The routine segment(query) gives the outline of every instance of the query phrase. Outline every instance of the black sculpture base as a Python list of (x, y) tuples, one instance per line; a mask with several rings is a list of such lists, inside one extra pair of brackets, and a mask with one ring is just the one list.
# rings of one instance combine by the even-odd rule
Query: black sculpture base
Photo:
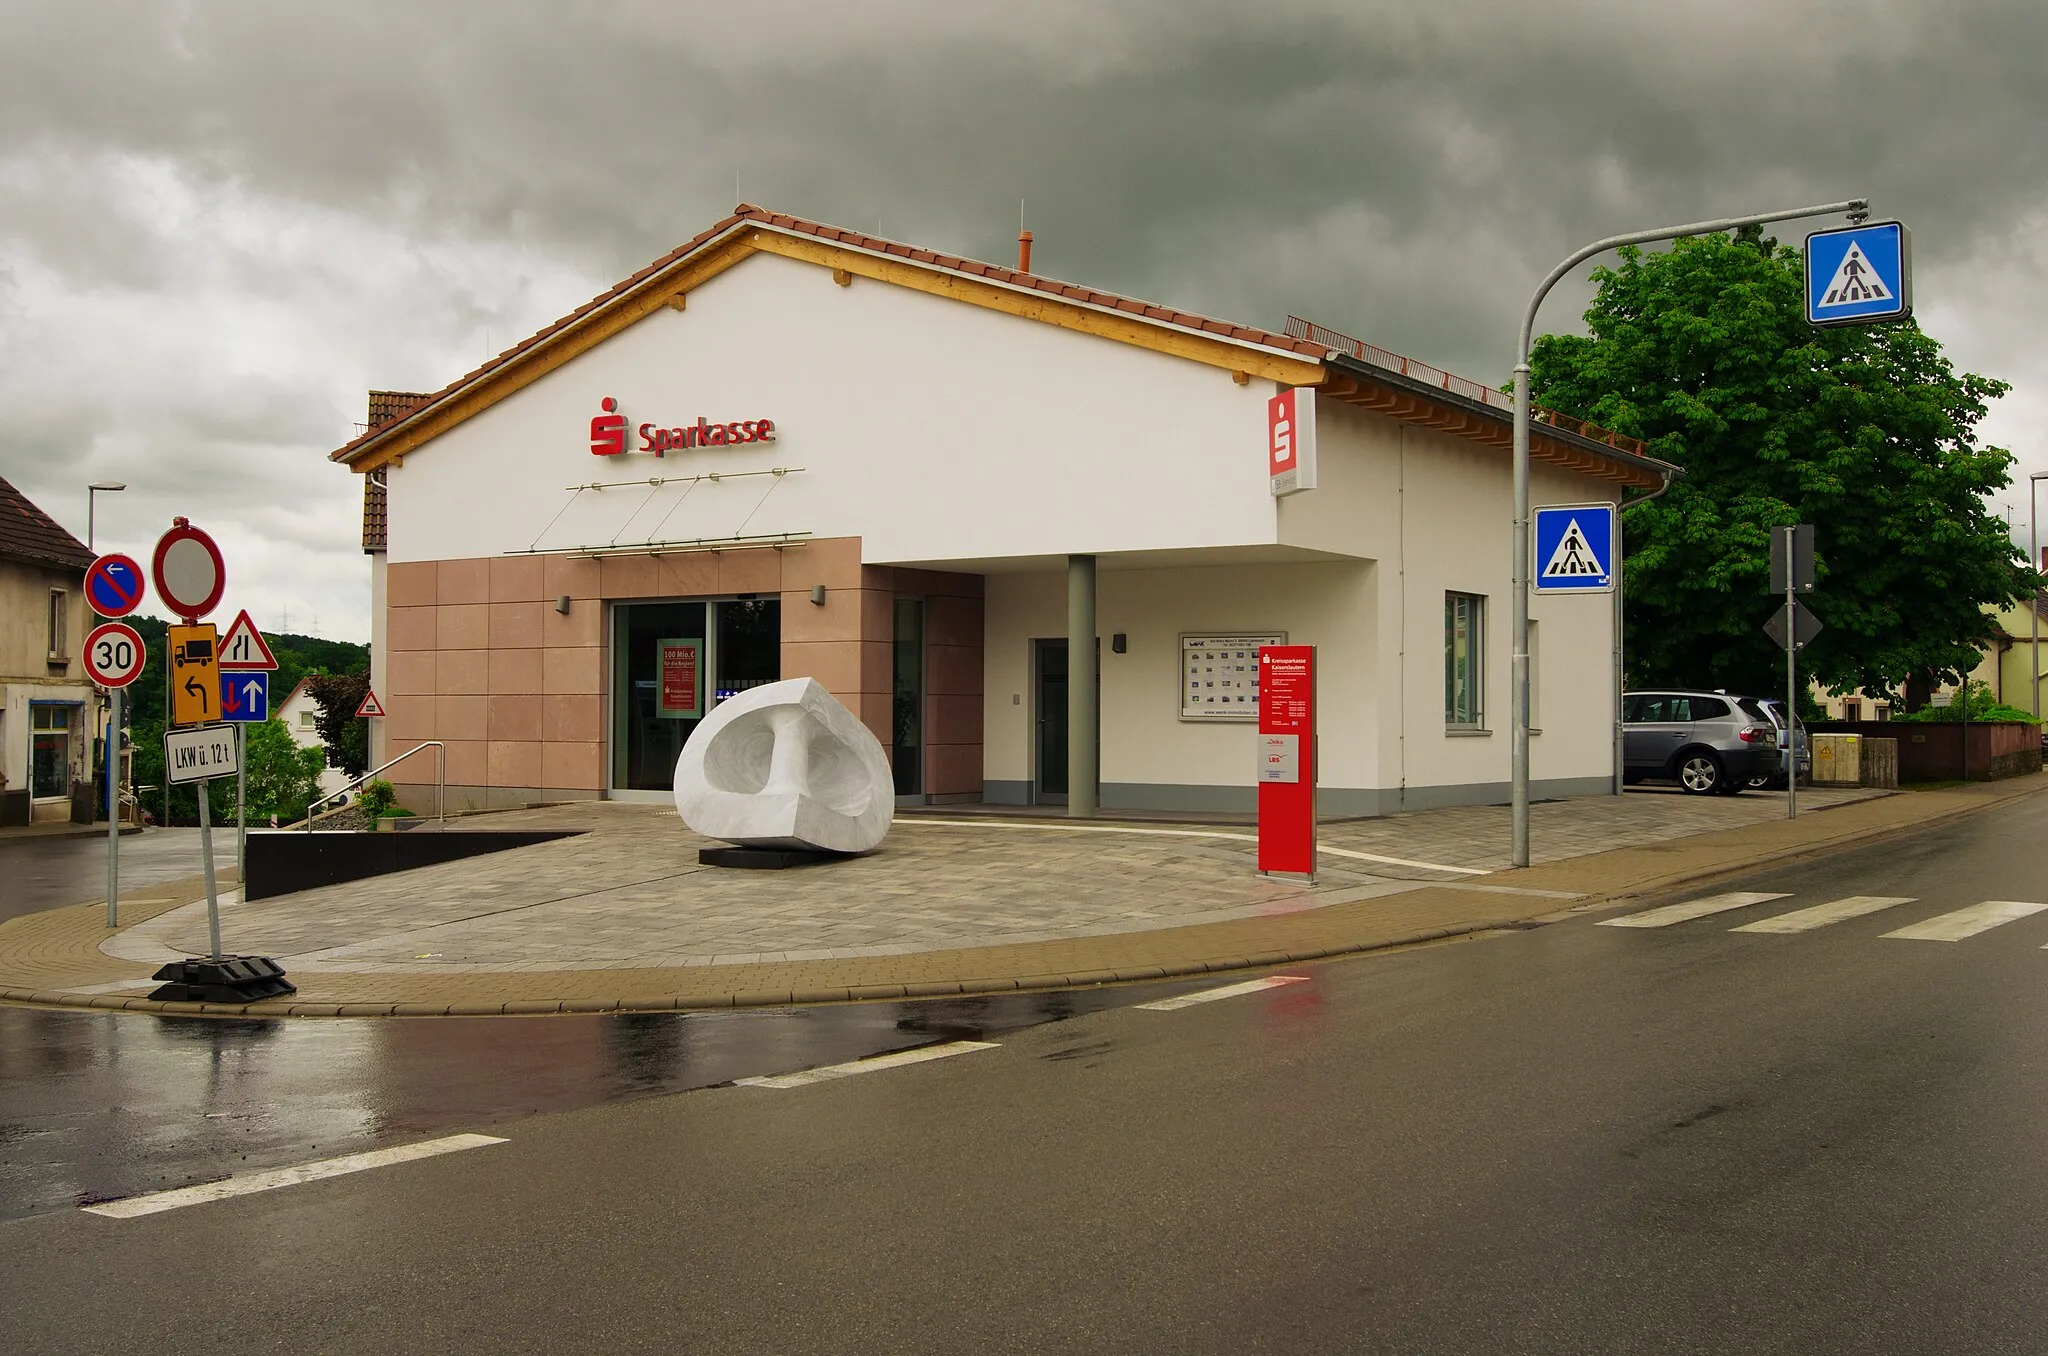
[(285, 979), (285, 972), (274, 960), (263, 956), (224, 956), (218, 961), (203, 959), (167, 963), (152, 977), (167, 982), (149, 995), (154, 1000), (226, 1003), (245, 1003), (296, 993), (296, 987)]
[(843, 858), (845, 854), (820, 849), (766, 848), (736, 846), (699, 849), (700, 865), (745, 869), (778, 870), (809, 865)]

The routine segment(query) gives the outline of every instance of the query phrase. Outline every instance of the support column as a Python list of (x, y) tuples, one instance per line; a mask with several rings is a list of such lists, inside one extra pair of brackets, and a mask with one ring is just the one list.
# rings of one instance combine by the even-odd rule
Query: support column
[(1096, 558), (1092, 555), (1070, 555), (1068, 561), (1068, 817), (1093, 818), (1097, 808), (1098, 707), (1096, 637)]

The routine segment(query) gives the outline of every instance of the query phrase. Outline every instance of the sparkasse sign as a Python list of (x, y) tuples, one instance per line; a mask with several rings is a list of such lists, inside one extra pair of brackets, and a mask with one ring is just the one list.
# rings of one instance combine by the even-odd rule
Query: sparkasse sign
[(636, 428), (640, 446), (628, 447), (628, 421), (615, 398), (605, 397), (600, 404), (603, 412), (590, 421), (590, 450), (593, 455), (613, 456), (636, 452), (664, 456), (669, 451), (776, 441), (776, 426), (772, 419), (756, 418), (714, 424), (699, 415), (694, 425), (670, 428), (643, 421)]

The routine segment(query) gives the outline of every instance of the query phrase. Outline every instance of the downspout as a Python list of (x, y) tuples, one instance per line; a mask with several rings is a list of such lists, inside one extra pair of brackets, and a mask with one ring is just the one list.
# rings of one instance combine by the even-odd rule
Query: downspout
[(1617, 506), (1614, 572), (1612, 635), (1613, 685), (1615, 700), (1613, 730), (1613, 794), (1620, 796), (1624, 791), (1624, 725), (1623, 696), (1625, 689), (1624, 663), (1625, 605), (1624, 544), (1625, 535), (1622, 519), (1627, 510), (1660, 497), (1669, 491), (1677, 480), (1683, 477), (1683, 469), (1674, 467), (1662, 474), (1663, 483), (1657, 490), (1633, 500), (1619, 502)]

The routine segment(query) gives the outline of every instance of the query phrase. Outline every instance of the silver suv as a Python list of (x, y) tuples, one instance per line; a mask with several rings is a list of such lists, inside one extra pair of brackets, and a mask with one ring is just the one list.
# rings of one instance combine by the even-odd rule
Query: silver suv
[(1680, 690), (1625, 692), (1623, 710), (1624, 783), (1631, 784), (1648, 779), (1676, 780), (1687, 793), (1737, 795), (1757, 776), (1769, 777), (1777, 771), (1780, 758), (1777, 727), (1757, 700), (1728, 693)]

